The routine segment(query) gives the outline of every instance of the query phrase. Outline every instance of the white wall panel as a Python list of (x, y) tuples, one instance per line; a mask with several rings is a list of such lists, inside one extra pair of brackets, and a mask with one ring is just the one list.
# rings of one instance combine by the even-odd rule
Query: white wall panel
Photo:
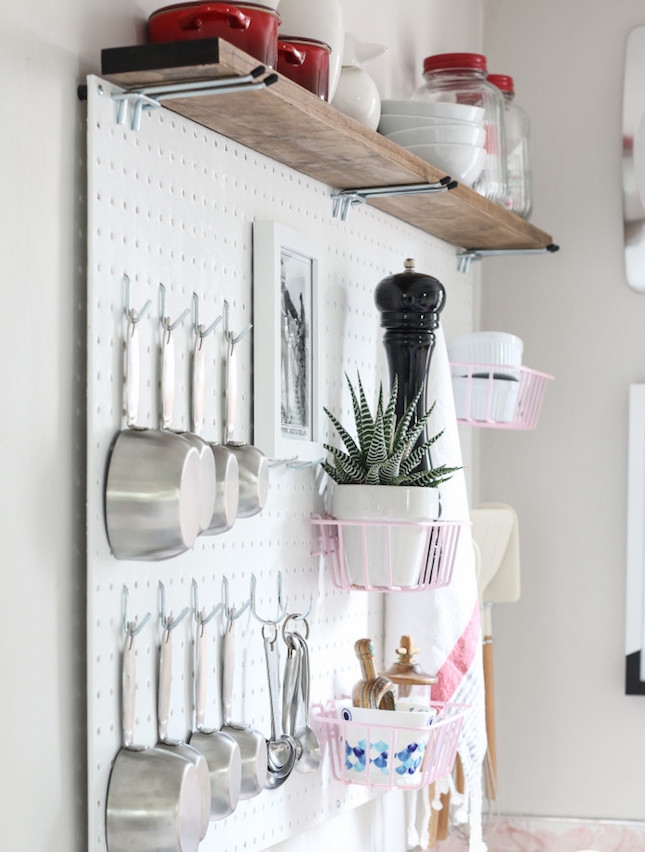
[[(330, 189), (163, 109), (144, 114), (139, 132), (116, 124), (113, 86), (89, 77), (88, 152), (89, 247), (88, 306), (88, 694), (90, 849), (104, 850), (104, 812), (110, 765), (120, 745), (119, 698), (119, 656), (122, 643), (122, 587), (129, 589), (129, 617), (154, 616), (138, 638), (137, 742), (155, 742), (155, 668), (159, 635), (158, 582), (165, 584), (167, 606), (175, 615), (191, 603), (191, 581), (197, 580), (201, 605), (207, 609), (221, 601), (221, 576), (228, 577), (231, 601), (239, 605), (249, 597), (251, 572), (257, 576), (258, 610), (270, 618), (277, 606), (277, 573), (282, 572), (289, 612), (303, 612), (311, 601), (312, 699), (322, 701), (350, 688), (359, 675), (352, 642), (366, 634), (382, 643), (381, 597), (335, 591), (318, 560), (311, 557), (310, 512), (323, 509), (317, 469), (273, 468), (267, 507), (255, 518), (238, 520), (229, 533), (199, 539), (192, 550), (168, 561), (144, 562), (117, 561), (110, 553), (103, 520), (104, 478), (111, 442), (121, 427), (122, 353), (125, 328), (123, 274), (130, 278), (131, 307), (138, 310), (149, 298), (151, 307), (139, 324), (142, 346), (141, 425), (157, 427), (160, 329), (159, 282), (166, 287), (166, 311), (172, 320), (191, 304), (193, 291), (200, 297), (200, 321), (208, 325), (229, 301), (231, 328), (238, 332), (252, 321), (252, 224), (255, 219), (271, 219), (316, 237), (322, 246), (321, 403), (350, 412), (342, 374), (360, 371), (369, 394), (387, 373), (372, 290), (385, 275), (402, 270), (405, 257), (416, 257), (418, 269), (438, 276), (448, 291), (445, 324), (457, 333), (471, 324), (473, 278), (456, 272), (455, 249), (375, 210), (360, 205), (344, 223), (331, 218)], [(326, 763), (320, 776), (294, 775), (279, 789), (240, 803), (233, 816), (212, 824), (202, 848), (252, 852), (269, 846), (368, 800), (361, 787), (344, 787), (330, 780)], [(236, 714), (268, 734), (271, 726), (260, 624), (246, 614), (238, 623)], [(171, 735), (184, 737), (192, 726), (191, 667), (194, 620), (188, 618), (177, 628)], [(205, 340), (208, 370), (204, 438), (220, 439), (223, 341), (221, 326)], [(189, 369), (193, 330), (187, 318), (174, 334), (178, 354), (174, 429), (189, 428)], [(252, 440), (251, 335), (238, 344), (240, 371), (238, 438)], [(219, 724), (219, 705), (213, 677), (208, 706), (208, 724)], [(210, 660), (217, 661), (218, 619), (210, 631)]]

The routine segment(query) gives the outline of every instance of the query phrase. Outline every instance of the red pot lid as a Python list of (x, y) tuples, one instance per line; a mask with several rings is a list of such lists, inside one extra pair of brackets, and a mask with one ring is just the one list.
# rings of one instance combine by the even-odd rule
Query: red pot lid
[(301, 45), (318, 47), (323, 48), (328, 52), (331, 52), (332, 48), (326, 43), (322, 41), (314, 39), (301, 37), (295, 37), (279, 34), (279, 44), (284, 43), (294, 45)]
[(423, 66), (425, 73), (439, 70), (460, 68), (487, 71), (487, 61), (484, 55), (472, 53), (447, 53), (434, 55), (425, 58)]
[(277, 11), (271, 7), (266, 6), (259, 4), (245, 2), (241, 3), (209, 3), (202, 0), (197, 0), (197, 2), (178, 3), (170, 5), (157, 9), (149, 16), (149, 20), (158, 15), (169, 12), (188, 10), (197, 10), (201, 7), (206, 6), (218, 6), (233, 7), (239, 9), (247, 9), (261, 11), (268, 13), (282, 21)]
[(489, 74), (486, 79), (503, 92), (511, 94), (514, 94), (514, 82), (512, 76), (497, 74)]

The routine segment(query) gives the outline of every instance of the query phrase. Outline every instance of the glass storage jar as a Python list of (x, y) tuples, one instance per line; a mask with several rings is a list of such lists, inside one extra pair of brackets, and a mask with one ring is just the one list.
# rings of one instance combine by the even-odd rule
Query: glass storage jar
[(529, 218), (532, 211), (532, 169), (530, 151), (530, 125), (527, 113), (514, 102), (515, 95), (513, 78), (506, 75), (491, 75), (487, 78), (489, 82), (499, 88), (503, 95), (505, 103), (505, 123), (507, 166), (507, 194), (503, 204), (507, 209), (525, 219)]
[[(411, 99), (418, 100), (466, 105), (484, 108), (483, 125), (485, 129), (485, 153), (481, 172), (473, 183), (473, 188), (482, 195), (496, 202), (503, 203), (506, 196), (506, 150), (504, 124), (505, 103), (501, 91), (487, 81), (487, 63), (485, 55), (470, 53), (445, 53), (426, 57), (424, 61), (424, 74), (425, 84), (414, 92)], [(457, 112), (454, 117), (457, 122), (462, 120)], [(474, 122), (472, 118), (466, 120)]]

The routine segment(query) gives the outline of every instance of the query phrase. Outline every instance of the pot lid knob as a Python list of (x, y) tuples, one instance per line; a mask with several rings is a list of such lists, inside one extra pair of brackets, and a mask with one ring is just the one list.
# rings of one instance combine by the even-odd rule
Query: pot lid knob
[(395, 683), (406, 685), (430, 685), (437, 682), (437, 677), (424, 671), (419, 664), (414, 662), (414, 656), (419, 650), (414, 644), (411, 636), (403, 635), (400, 641), (400, 647), (396, 648), (397, 659), (394, 663), (383, 675)]

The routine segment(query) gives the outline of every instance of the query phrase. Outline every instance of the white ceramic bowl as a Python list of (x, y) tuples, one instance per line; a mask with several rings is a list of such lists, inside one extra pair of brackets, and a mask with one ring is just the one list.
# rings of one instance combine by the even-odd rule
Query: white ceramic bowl
[(482, 123), (478, 121), (473, 122), (469, 121), (458, 121), (454, 119), (431, 116), (399, 115), (395, 114), (382, 114), (380, 120), (378, 127), (379, 132), (385, 135), (402, 130), (420, 127), (439, 127), (444, 125), (474, 127), (479, 128), (483, 127)]
[[(425, 101), (384, 99), (381, 103), (381, 114), (389, 114), (423, 116), (433, 116), (455, 120), (477, 122), (482, 123), (484, 118), (485, 110), (481, 107), (455, 103)], [(279, 6), (280, 14), (282, 14), (282, 6)]]
[(341, 750), (344, 757), (344, 778), (352, 783), (388, 786), (390, 779), (395, 787), (418, 786), (421, 779), (422, 763), (435, 714), (434, 710), (422, 712), (371, 710), (351, 706), (351, 701), (343, 701), (336, 704), (339, 722), (343, 723), (339, 728)]
[(359, 707), (354, 707), (351, 699), (342, 699), (336, 702), (336, 707), (339, 719), (370, 725), (374, 725), (380, 728), (388, 726), (410, 728), (424, 728), (430, 726), (436, 715), (436, 710), (428, 705), (424, 709), (417, 703), (412, 705), (415, 709), (384, 710)]
[(484, 128), (479, 126), (462, 124), (446, 124), (437, 126), (409, 128), (386, 134), (391, 140), (404, 147), (410, 145), (432, 143), (458, 143), (483, 147), (486, 139), (486, 132)]
[(495, 378), (498, 374), (494, 373), (491, 381), (489, 373), (484, 376), (476, 374), (471, 378), (464, 376), (452, 376), (452, 383), (456, 414), (457, 418), (461, 420), (470, 420), (507, 423), (513, 421), (519, 390), (519, 379), (509, 376)]
[(427, 143), (422, 145), (405, 145), (407, 150), (429, 163), (443, 170), (449, 175), (467, 185), (472, 184), (480, 174), (485, 163), (486, 153), (485, 149), (479, 146), (467, 145), (455, 143)]
[(519, 337), (505, 332), (485, 331), (480, 331), (456, 337), (447, 342), (447, 353), (450, 361), (490, 365), (521, 367), (523, 351), (523, 342)]

